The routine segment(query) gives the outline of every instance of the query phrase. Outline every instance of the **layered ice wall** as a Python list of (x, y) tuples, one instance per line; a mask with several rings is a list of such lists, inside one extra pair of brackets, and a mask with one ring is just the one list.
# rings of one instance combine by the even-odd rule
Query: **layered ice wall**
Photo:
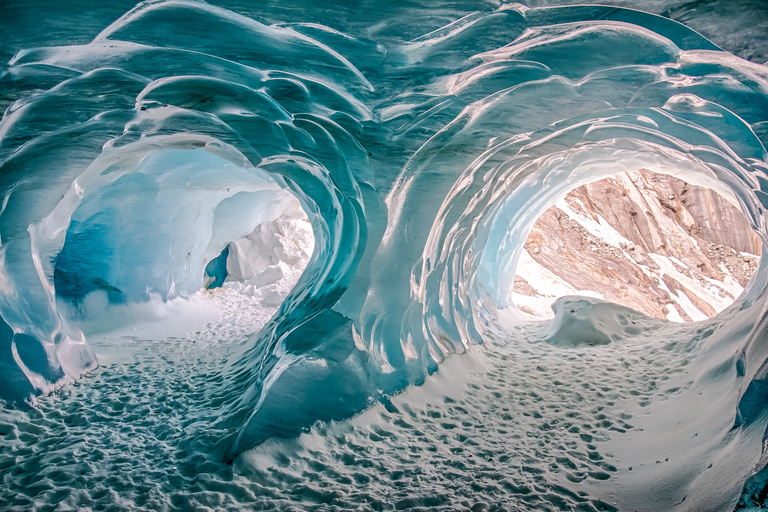
[[(685, 506), (733, 504), (746, 480), (768, 462), (763, 443), (766, 424), (768, 265), (765, 261), (734, 306), (693, 328), (673, 326), (608, 303), (580, 297), (557, 302), (553, 321), (528, 324), (509, 299), (522, 247), (535, 219), (571, 189), (619, 172), (646, 168), (719, 190), (732, 197), (764, 244), (768, 181), (765, 141), (768, 118), (768, 68), (727, 54), (695, 31), (666, 18), (630, 9), (594, 6), (528, 8), (519, 4), (487, 5), (434, 31), (407, 41), (397, 38), (397, 17), (378, 35), (373, 24), (353, 35), (312, 23), (268, 24), (202, 2), (174, 1), (141, 3), (84, 45), (23, 49), (12, 58), (1, 77), (8, 96), (15, 98), (0, 123), (0, 238), (0, 395), (10, 406), (19, 406), (98, 365), (85, 337), (61, 313), (56, 301), (76, 302), (93, 293), (105, 293), (114, 304), (185, 297), (210, 284), (215, 272), (208, 266), (228, 248), (227, 272), (246, 283), (267, 268), (245, 252), (264, 250), (263, 229), (307, 218), (315, 239), (303, 273), (275, 314), (209, 391), (216, 404), (217, 449), (227, 461), (273, 436), (295, 436), (317, 421), (347, 418), (413, 384), (422, 384), (447, 356), (484, 342), (509, 346), (532, 342), (556, 359), (567, 350), (616, 350), (624, 341), (661, 332), (675, 347), (667, 362), (684, 368), (689, 379), (664, 396), (647, 399), (657, 418), (704, 423), (700, 438), (685, 429), (667, 439), (686, 453), (669, 472), (679, 471), (687, 494), (666, 493), (659, 503), (688, 498)], [(633, 444), (656, 443), (668, 423), (651, 421)], [(634, 490), (660, 477), (650, 469), (636, 477)], [(721, 460), (716, 473), (689, 460)], [(733, 475), (714, 494), (712, 484), (721, 474)], [(665, 348), (647, 344), (662, 367)]]

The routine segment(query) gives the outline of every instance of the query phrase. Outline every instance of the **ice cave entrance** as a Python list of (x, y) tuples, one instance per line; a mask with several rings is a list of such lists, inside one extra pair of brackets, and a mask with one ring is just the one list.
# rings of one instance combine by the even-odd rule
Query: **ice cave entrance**
[(277, 307), (291, 291), (312, 257), (315, 241), (310, 218), (298, 198), (278, 179), (263, 170), (201, 148), (152, 150), (139, 159), (127, 158), (82, 183), (83, 196), (72, 212), (63, 247), (57, 256), (53, 276), (59, 310), (82, 329), (77, 317), (103, 316), (106, 309), (150, 302), (165, 302), (207, 294), (206, 289), (227, 289), (250, 297), (263, 306)]
[(579, 187), (569, 192), (536, 219), (518, 261), (511, 298), (518, 310), (535, 317), (550, 318), (554, 316), (550, 305), (561, 296), (585, 295), (624, 305), (654, 317), (680, 322), (700, 321), (714, 316), (732, 304), (743, 291), (759, 265), (761, 244), (739, 207), (712, 189), (694, 185), (670, 175), (641, 169), (614, 175)]

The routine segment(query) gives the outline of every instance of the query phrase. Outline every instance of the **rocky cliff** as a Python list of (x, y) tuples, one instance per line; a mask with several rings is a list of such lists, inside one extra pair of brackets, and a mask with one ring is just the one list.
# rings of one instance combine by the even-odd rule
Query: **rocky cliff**
[(687, 183), (672, 176), (641, 170), (620, 174), (576, 188), (538, 219), (527, 240), (518, 266), (512, 298), (518, 309), (536, 316), (552, 316), (549, 304), (557, 297), (570, 294), (587, 294), (629, 306), (652, 316), (678, 321), (697, 321), (713, 316), (726, 307), (741, 293), (757, 267), (761, 250), (760, 240), (751, 229), (740, 210), (714, 191)]

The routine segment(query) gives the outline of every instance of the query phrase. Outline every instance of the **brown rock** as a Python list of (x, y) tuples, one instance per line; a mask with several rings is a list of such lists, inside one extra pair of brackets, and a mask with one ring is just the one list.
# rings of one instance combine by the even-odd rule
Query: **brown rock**
[[(757, 268), (759, 258), (741, 254), (760, 255), (761, 243), (740, 211), (714, 191), (689, 184), (677, 178), (641, 169), (633, 172), (619, 174), (579, 187), (568, 194), (564, 200), (572, 210), (598, 221), (600, 217), (630, 242), (617, 248), (594, 236), (557, 207), (550, 208), (536, 222), (525, 245), (532, 258), (577, 289), (593, 290), (600, 293), (608, 300), (620, 303), (660, 318), (666, 318), (668, 305), (673, 304), (682, 318), (690, 321), (690, 317), (672, 300), (653, 273), (661, 269), (649, 254), (673, 257), (684, 264), (676, 265), (678, 272), (706, 283), (705, 277), (722, 281), (726, 276), (723, 267), (744, 286)], [(709, 317), (717, 313), (714, 308), (678, 282), (665, 275), (663, 281), (668, 290), (686, 295), (696, 307)], [(522, 276), (515, 279), (515, 290), (526, 295), (547, 291), (532, 289)]]

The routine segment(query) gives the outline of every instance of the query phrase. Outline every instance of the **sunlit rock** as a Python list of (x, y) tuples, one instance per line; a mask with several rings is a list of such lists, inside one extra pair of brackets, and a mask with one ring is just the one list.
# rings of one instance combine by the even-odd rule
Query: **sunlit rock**
[(554, 297), (588, 291), (606, 300), (628, 306), (652, 316), (678, 321), (702, 320), (714, 316), (730, 305), (743, 291), (758, 266), (762, 243), (737, 207), (712, 190), (689, 184), (676, 178), (642, 169), (635, 172), (624, 173), (582, 186), (572, 191), (537, 219), (527, 239), (515, 279), (514, 302), (519, 309), (537, 316), (549, 317), (548, 304)]

